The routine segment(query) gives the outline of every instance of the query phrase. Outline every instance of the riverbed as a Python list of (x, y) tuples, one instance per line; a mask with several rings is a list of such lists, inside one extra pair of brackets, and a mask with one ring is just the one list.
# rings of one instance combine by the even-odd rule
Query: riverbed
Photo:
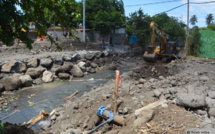
[[(3, 120), (2, 122), (7, 122), (21, 124), (28, 121), (34, 117), (38, 115), (41, 110), (45, 110), (46, 112), (50, 112), (55, 108), (59, 107), (66, 102), (63, 99), (78, 90), (78, 94), (74, 96), (79, 97), (81, 96), (86, 92), (90, 91), (92, 87), (97, 86), (98, 86), (105, 83), (111, 79), (115, 78), (115, 70), (103, 69), (93, 74), (85, 75), (84, 77), (78, 78), (74, 78), (73, 81), (56, 81), (52, 83), (46, 83), (44, 84), (26, 88), (19, 90), (13, 95), (14, 100), (10, 106), (10, 110), (6, 110), (1, 113), (0, 112), (0, 117), (1, 119), (5, 117), (6, 117), (12, 113), (14, 113), (13, 115)], [(119, 69), (121, 73), (129, 71), (132, 67), (133, 66), (124, 66)], [(31, 128), (37, 131), (38, 127), (36, 125)], [(17, 110), (19, 112), (13, 112)]]

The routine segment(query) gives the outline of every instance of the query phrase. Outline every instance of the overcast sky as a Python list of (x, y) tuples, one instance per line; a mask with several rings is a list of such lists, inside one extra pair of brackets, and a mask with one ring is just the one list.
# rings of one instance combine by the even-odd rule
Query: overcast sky
[[(181, 5), (188, 2), (186, 1), (188, 0), (123, 0), (124, 2), (125, 9), (126, 15), (127, 17), (129, 14), (129, 13), (137, 11), (140, 8), (142, 8), (144, 12), (145, 13), (149, 14), (151, 16), (155, 15), (155, 14), (163, 12), (173, 8)], [(197, 16), (198, 22), (199, 23), (195, 24), (201, 27), (206, 26), (205, 19), (207, 15), (207, 14), (211, 13), (214, 15), (215, 15), (215, 11), (214, 6), (215, 8), (215, 3), (211, 3), (207, 4), (190, 4), (190, 17), (195, 14)], [(185, 5), (169, 12), (168, 13), (169, 16), (172, 16), (176, 17), (181, 20), (185, 23), (187, 23), (187, 5)], [(190, 2), (197, 3), (206, 2), (210, 2), (214, 0), (190, 0)], [(151, 3), (155, 3), (158, 2), (162, 2), (158, 4), (145, 5), (143, 4)]]

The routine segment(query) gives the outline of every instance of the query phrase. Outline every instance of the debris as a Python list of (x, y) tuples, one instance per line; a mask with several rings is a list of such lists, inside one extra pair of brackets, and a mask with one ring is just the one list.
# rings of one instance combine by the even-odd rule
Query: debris
[(0, 119), (1, 121), (6, 119), (13, 115), (14, 114), (21, 111), (17, 110), (16, 110), (7, 116)]
[(43, 110), (41, 111), (40, 111), (39, 115), (30, 120), (26, 123), (25, 122), (22, 124), (28, 126), (28, 128), (33, 125), (40, 120), (43, 119), (47, 118), (49, 115), (49, 113), (48, 113)]
[(40, 103), (47, 101), (49, 100), (46, 99), (35, 103), (30, 101), (29, 102), (28, 100), (29, 106), (33, 106)]
[(118, 94), (119, 82), (121, 78), (120, 75), (120, 71), (118, 70), (116, 70), (116, 78), (115, 82), (114, 95), (113, 106), (113, 110), (115, 114), (117, 111), (117, 102)]
[(146, 106), (139, 109), (135, 110), (135, 114), (136, 116), (140, 114), (141, 112), (142, 111), (148, 109), (152, 109), (156, 107), (165, 103), (167, 103), (167, 100), (158, 100), (158, 101), (151, 103)]
[(120, 116), (115, 113), (111, 112), (113, 111), (108, 111), (106, 107), (104, 106), (100, 106), (97, 112), (98, 115), (102, 117), (105, 117), (109, 119), (113, 119), (112, 120), (120, 125), (124, 126), (126, 123), (125, 124), (125, 119), (124, 118)]
[(50, 116), (54, 115), (56, 113), (56, 109), (55, 109), (51, 111), (49, 115)]
[(78, 91), (77, 89), (74, 93), (69, 96), (65, 97), (64, 100), (64, 101), (72, 99), (78, 92)]
[(102, 117), (104, 118), (105, 117), (108, 119), (104, 122), (100, 124), (93, 129), (88, 132), (87, 134), (91, 134), (99, 128), (107, 123), (111, 122), (112, 121), (113, 121), (121, 125), (125, 125), (125, 121), (124, 118), (121, 117), (115, 113), (111, 112), (113, 111), (108, 111), (106, 107), (104, 106), (100, 106), (97, 111), (97, 114)]
[(9, 98), (7, 97), (2, 97), (4, 98), (0, 98), (0, 101), (3, 101)]
[(31, 98), (37, 95), (35, 94), (30, 94), (30, 95), (26, 97)]

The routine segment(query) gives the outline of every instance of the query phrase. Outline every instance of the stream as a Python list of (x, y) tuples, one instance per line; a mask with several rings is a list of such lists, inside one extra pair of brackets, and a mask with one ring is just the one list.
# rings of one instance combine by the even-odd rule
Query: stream
[[(83, 77), (76, 78), (72, 79), (75, 81), (56, 81), (52, 83), (46, 83), (32, 87), (24, 88), (20, 90), (17, 91), (14, 95), (15, 100), (12, 104), (14, 108), (12, 108), (8, 111), (3, 111), (0, 115), (0, 119), (6, 117), (12, 113), (16, 110), (20, 110), (2, 121), (3, 122), (22, 124), (23, 122), (27, 122), (34, 117), (38, 115), (41, 110), (44, 110), (49, 113), (50, 112), (55, 108), (59, 107), (64, 103), (65, 103), (63, 99), (78, 90), (78, 94), (76, 94), (76, 98), (82, 96), (84, 92), (88, 92), (91, 88), (95, 86), (100, 86), (98, 85), (103, 84), (110, 80), (115, 78), (115, 71), (106, 69), (103, 69), (93, 74), (86, 75)], [(133, 67), (131, 66), (123, 66), (123, 67), (119, 69), (121, 73), (121, 74), (128, 71)], [(90, 81), (86, 81), (90, 79), (92, 80)], [(35, 130), (35, 127), (31, 129)], [(15, 108), (14, 106), (15, 103)]]

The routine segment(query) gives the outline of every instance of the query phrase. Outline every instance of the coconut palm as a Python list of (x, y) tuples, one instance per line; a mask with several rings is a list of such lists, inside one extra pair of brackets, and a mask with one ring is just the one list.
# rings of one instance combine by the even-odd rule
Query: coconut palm
[(208, 25), (213, 23), (214, 18), (213, 13), (212, 15), (211, 13), (207, 15), (206, 20), (206, 24)]
[(194, 25), (198, 22), (197, 19), (196, 15), (193, 15), (190, 19), (190, 20), (191, 25)]

